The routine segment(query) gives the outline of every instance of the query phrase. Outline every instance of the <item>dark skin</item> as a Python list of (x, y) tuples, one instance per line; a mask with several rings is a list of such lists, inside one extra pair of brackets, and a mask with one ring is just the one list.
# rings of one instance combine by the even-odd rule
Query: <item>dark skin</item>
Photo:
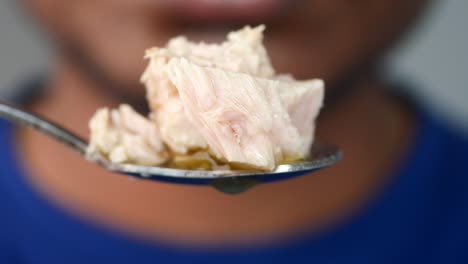
[[(388, 173), (398, 162), (411, 140), (412, 123), (411, 111), (383, 92), (385, 84), (379, 80), (372, 67), (363, 67), (359, 77), (348, 86), (360, 88), (324, 112), (318, 123), (317, 138), (337, 143), (345, 152), (345, 159), (335, 166), (312, 175), (283, 182), (260, 186), (238, 196), (223, 195), (208, 187), (194, 187), (135, 180), (106, 172), (55, 142), (31, 130), (18, 128), (17, 142), (30, 184), (48, 199), (74, 215), (135, 237), (184, 243), (196, 242), (200, 244), (239, 243), (247, 244), (254, 241), (269, 241), (302, 232), (330, 228), (353, 215), (376, 195), (388, 180)], [(283, 16), (281, 22), (271, 19), (271, 30), (267, 32), (266, 44), (276, 69), (281, 72), (291, 72), (299, 78), (323, 77), (330, 84), (336, 83), (359, 65), (366, 65), (384, 51), (419, 13), (425, 1), (362, 0), (352, 1), (297, 1), (297, 7)], [(136, 84), (145, 64), (141, 59), (143, 50), (148, 47), (162, 44), (170, 37), (182, 33), (192, 38), (220, 39), (223, 34), (202, 24), (192, 27), (172, 21), (158, 8), (148, 10), (143, 1), (79, 1), (33, 0), (26, 3), (32, 13), (58, 40), (74, 41), (107, 78), (122, 85), (114, 87), (129, 98), (137, 98), (143, 94), (143, 89)], [(27, 107), (87, 137), (87, 121), (98, 107), (113, 106), (126, 100), (103, 92), (103, 82), (98, 83), (69, 56), (59, 50), (46, 95)], [(347, 87), (332, 87), (327, 93), (334, 89), (347, 89)]]

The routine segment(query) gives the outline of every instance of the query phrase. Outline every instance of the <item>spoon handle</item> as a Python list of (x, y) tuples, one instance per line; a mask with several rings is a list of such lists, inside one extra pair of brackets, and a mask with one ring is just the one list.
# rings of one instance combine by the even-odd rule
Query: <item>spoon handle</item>
[(86, 153), (87, 145), (83, 139), (65, 129), (58, 125), (50, 121), (35, 114), (28, 112), (10, 104), (0, 100), (0, 116), (15, 123), (24, 125), (34, 129), (46, 135), (51, 137), (76, 151), (80, 154), (84, 156)]

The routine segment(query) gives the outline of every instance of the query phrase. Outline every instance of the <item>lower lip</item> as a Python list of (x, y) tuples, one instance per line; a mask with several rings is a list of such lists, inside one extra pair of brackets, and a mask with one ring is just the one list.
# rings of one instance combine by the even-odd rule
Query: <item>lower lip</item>
[(169, 11), (178, 16), (178, 18), (185, 19), (203, 21), (211, 21), (215, 22), (220, 21), (239, 21), (241, 20), (258, 22), (267, 20), (282, 13), (283, 7), (287, 1), (279, 0), (168, 0), (164, 2)]

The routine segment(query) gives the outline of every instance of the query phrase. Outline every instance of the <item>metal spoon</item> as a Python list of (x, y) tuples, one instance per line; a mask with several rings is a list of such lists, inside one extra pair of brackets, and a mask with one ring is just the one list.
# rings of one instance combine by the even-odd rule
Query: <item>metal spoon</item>
[(87, 149), (88, 145), (83, 139), (52, 122), (35, 114), (26, 111), (5, 102), (0, 101), (0, 116), (19, 124), (25, 125), (45, 134), (64, 144), (77, 152), (88, 160), (96, 163), (105, 169), (116, 173), (128, 175), (140, 179), (152, 180), (176, 183), (199, 185), (210, 185), (222, 192), (230, 194), (237, 194), (243, 192), (257, 184), (277, 181), (304, 175), (325, 167), (332, 165), (341, 159), (341, 151), (333, 145), (321, 143), (314, 143), (311, 152), (309, 160), (288, 164), (282, 164), (278, 166), (271, 172), (251, 171), (231, 171), (187, 170), (160, 167), (144, 166), (129, 164), (118, 164), (110, 162), (107, 158), (97, 153), (88, 154)]

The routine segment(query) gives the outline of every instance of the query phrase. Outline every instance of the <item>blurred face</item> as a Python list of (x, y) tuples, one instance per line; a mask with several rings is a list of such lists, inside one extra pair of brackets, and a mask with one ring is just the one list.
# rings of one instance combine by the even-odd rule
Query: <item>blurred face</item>
[(269, 0), (226, 0), (222, 1), (192, 0), (30, 0), (25, 2), (43, 24), (58, 41), (59, 45), (65, 47), (75, 55), (72, 60), (89, 74), (108, 81), (129, 95), (141, 94), (142, 90), (138, 83), (139, 77), (147, 63), (142, 59), (145, 48), (163, 44), (170, 38), (183, 33), (193, 40), (220, 41), (229, 30), (236, 29), (246, 24), (255, 25), (261, 23), (267, 24), (265, 43), (269, 51), (274, 65), (279, 72), (290, 72), (299, 78), (321, 77), (329, 81), (338, 80), (356, 67), (375, 58), (400, 35), (422, 7), (424, 0)]

